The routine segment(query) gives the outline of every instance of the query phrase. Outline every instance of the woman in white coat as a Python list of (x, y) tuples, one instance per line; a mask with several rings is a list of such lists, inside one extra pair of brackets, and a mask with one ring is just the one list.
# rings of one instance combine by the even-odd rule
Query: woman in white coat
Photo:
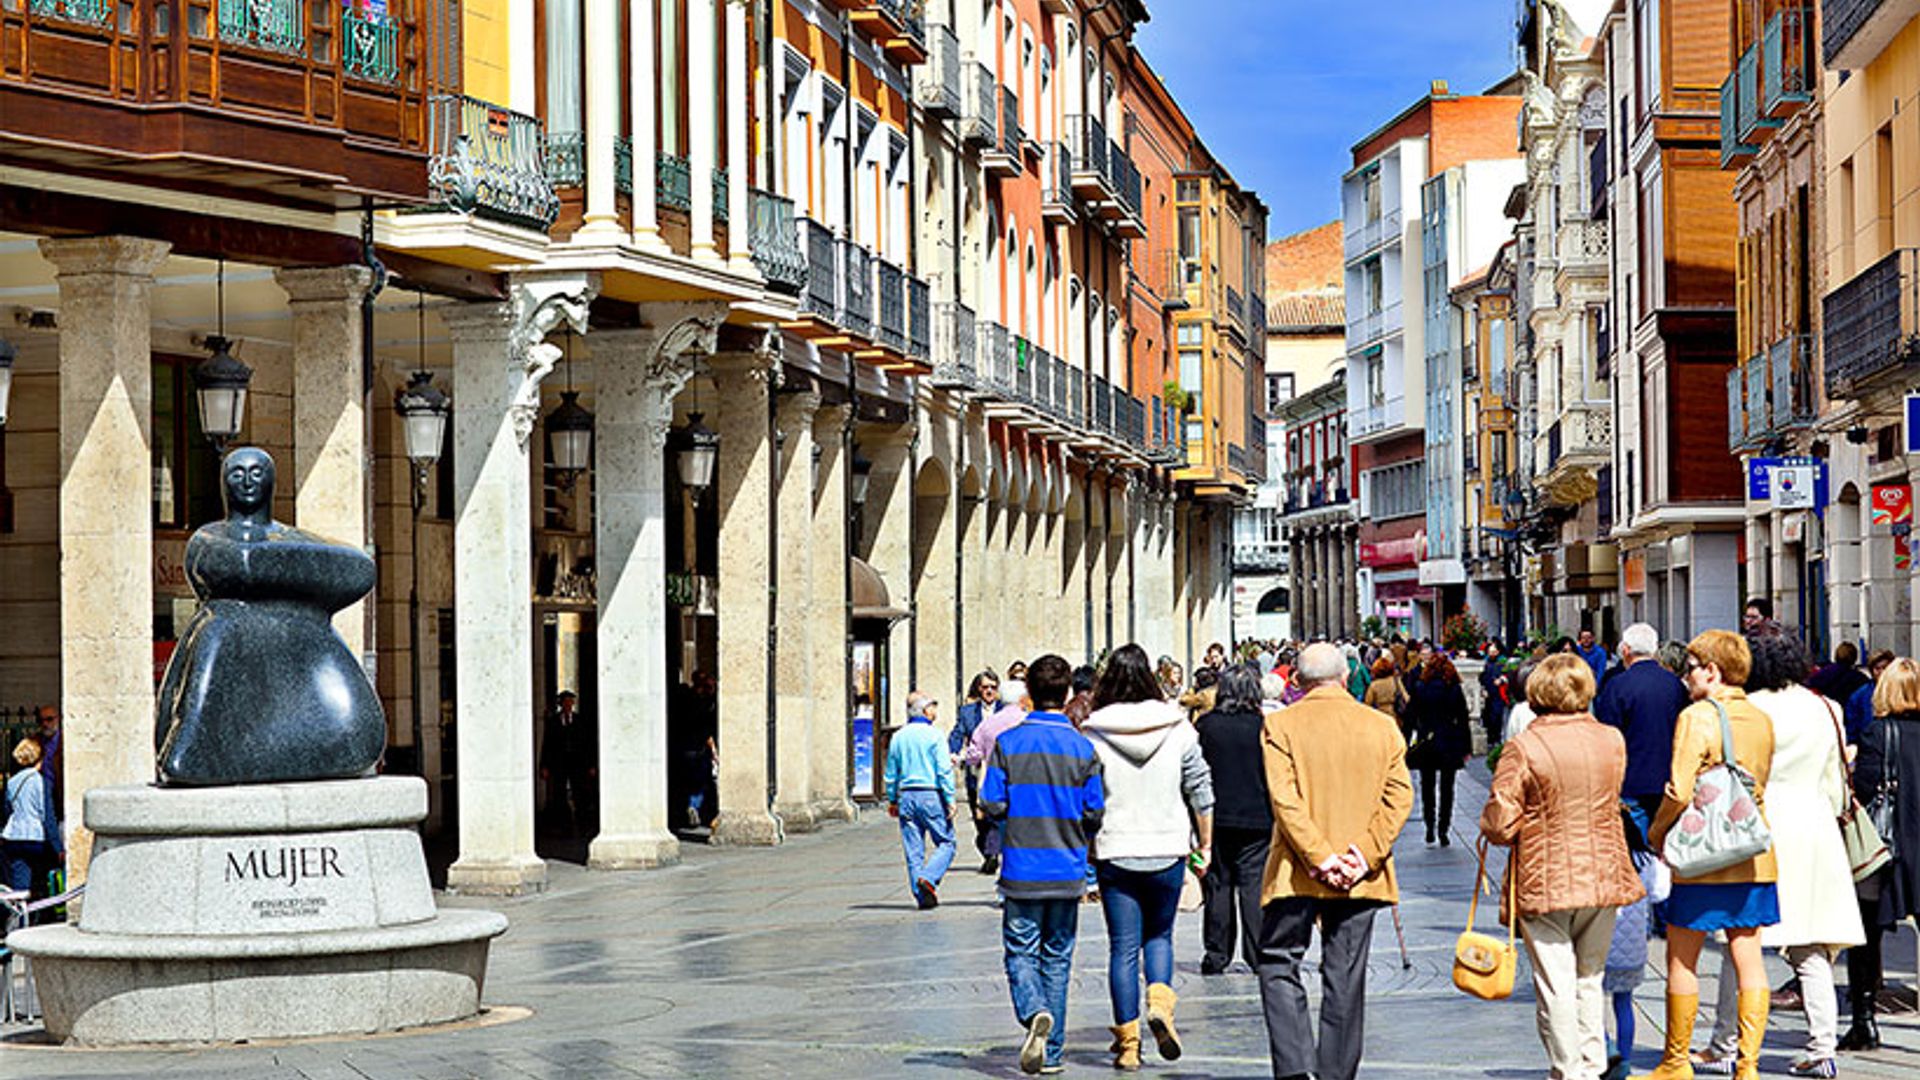
[[(1838, 1005), (1831, 962), (1844, 949), (1865, 939), (1838, 817), (1847, 808), (1847, 779), (1842, 756), (1843, 730), (1836, 710), (1827, 699), (1800, 685), (1812, 668), (1808, 652), (1798, 637), (1786, 632), (1751, 637), (1753, 664), (1747, 683), (1750, 701), (1770, 717), (1774, 726), (1774, 754), (1766, 788), (1766, 813), (1778, 866), (1779, 923), (1761, 930), (1763, 946), (1781, 949), (1799, 978), (1809, 1034), (1804, 1055), (1789, 1066), (1794, 1076), (1835, 1077)], [(1708, 1070), (1720, 1061), (1733, 1062), (1735, 1001), (1731, 979), (1721, 979), (1714, 1045), (1702, 1058)]]

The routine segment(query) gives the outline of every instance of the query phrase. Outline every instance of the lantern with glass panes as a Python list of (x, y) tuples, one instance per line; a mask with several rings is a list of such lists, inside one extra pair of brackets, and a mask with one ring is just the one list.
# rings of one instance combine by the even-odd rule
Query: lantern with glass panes
[(573, 335), (569, 330), (566, 349), (567, 389), (561, 393), (561, 403), (545, 419), (547, 466), (556, 473), (556, 481), (563, 490), (570, 490), (591, 465), (594, 430), (594, 415), (578, 402), (579, 392), (573, 388), (571, 363)]
[(244, 426), (246, 405), (252, 370), (234, 357), (230, 352), (233, 342), (224, 335), (224, 261), (220, 261), (217, 272), (217, 332), (205, 338), (204, 344), (211, 355), (193, 369), (192, 374), (202, 431), (223, 455), (229, 443), (239, 436)]

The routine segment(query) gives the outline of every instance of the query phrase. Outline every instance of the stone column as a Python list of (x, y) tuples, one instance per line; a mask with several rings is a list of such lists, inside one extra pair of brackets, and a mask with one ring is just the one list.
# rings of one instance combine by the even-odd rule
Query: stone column
[(1356, 530), (1352, 525), (1343, 525), (1336, 531), (1340, 548), (1340, 570), (1337, 583), (1340, 597), (1340, 624), (1343, 634), (1349, 637), (1358, 637), (1360, 621), (1357, 581), (1357, 563)]
[(966, 492), (963, 485), (957, 499), (959, 518), (956, 541), (962, 547), (960, 592), (964, 605), (962, 678), (970, 681), (973, 675), (987, 666), (997, 666), (998, 661), (988, 655), (994, 629), (987, 608), (988, 570), (986, 560), (986, 526), (988, 514), (984, 494)]
[[(720, 442), (715, 490), (720, 518), (718, 607), (719, 815), (711, 837), (716, 845), (769, 846), (782, 840), (780, 824), (770, 811), (768, 797), (768, 681), (767, 662), (770, 588), (769, 529), (774, 515), (773, 450), (769, 436), (770, 394), (778, 376), (777, 355), (770, 352), (716, 354), (712, 363), (721, 405), (716, 421)], [(692, 6), (712, 17), (712, 0)]]
[[(615, 200), (615, 142), (618, 126), (621, 67), (618, 47), (621, 0), (584, 0), (583, 31), (585, 42), (585, 203), (583, 224), (576, 235), (580, 240), (619, 240)], [(635, 54), (636, 74), (642, 60)]]
[(40, 253), (55, 267), (59, 294), (60, 483), (58, 525), (60, 542), (61, 698), (64, 715), (64, 816), (70, 884), (84, 882), (91, 854), (91, 835), (83, 826), (83, 797), (93, 787), (151, 781), (154, 774), (154, 731), (151, 443), (152, 387), (150, 329), (152, 276), (171, 250), (165, 242), (114, 236), (40, 241)]
[(811, 624), (807, 638), (812, 689), (806, 714), (812, 719), (807, 745), (810, 761), (808, 786), (814, 821), (853, 821), (855, 813), (849, 798), (848, 755), (851, 717), (849, 711), (849, 629), (846, 590), (848, 568), (846, 474), (848, 459), (842, 442), (852, 410), (848, 404), (821, 407), (814, 413), (812, 442), (821, 452), (811, 511)]
[(1087, 476), (1086, 497), (1087, 501), (1086, 540), (1083, 553), (1087, 585), (1086, 607), (1089, 632), (1089, 651), (1096, 655), (1111, 645), (1106, 633), (1106, 562), (1105, 549), (1108, 535), (1103, 474), (1090, 471)]
[(690, 219), (691, 252), (694, 258), (706, 261), (719, 261), (714, 222), (715, 200), (713, 177), (717, 164), (716, 102), (720, 93), (717, 79), (716, 0), (686, 0), (686, 42), (687, 102), (689, 121)]
[[(911, 606), (911, 517), (913, 458), (911, 424), (891, 427), (868, 427), (862, 431), (860, 441), (866, 455), (872, 460), (868, 499), (863, 513), (871, 541), (869, 562), (885, 582), (892, 605), (903, 610)], [(889, 638), (887, 679), (882, 699), (874, 701), (875, 720), (891, 728), (905, 723), (904, 699), (910, 689), (911, 625), (904, 618), (893, 625)]]
[[(821, 402), (818, 391), (780, 395), (775, 413), (779, 436), (778, 469), (778, 532), (776, 702), (775, 812), (787, 832), (806, 832), (817, 828), (813, 808), (811, 739), (815, 712), (840, 698), (814, 699), (814, 652), (811, 640), (815, 628), (813, 477), (814, 422)], [(840, 612), (845, 605), (836, 598), (828, 612)], [(821, 631), (836, 639), (831, 624)], [(838, 715), (844, 708), (832, 707), (831, 715)]]
[(453, 350), (455, 503), (455, 648), (459, 657), (456, 690), (460, 852), (447, 877), (450, 890), (482, 894), (516, 894), (545, 888), (547, 867), (534, 852), (534, 728), (531, 528), (533, 512), (528, 444), (538, 417), (540, 383), (557, 361), (561, 350), (544, 342), (548, 332), (564, 321), (582, 330), (597, 282), (577, 275), (516, 279), (506, 302), (455, 306), (441, 310)]
[[(371, 271), (363, 266), (276, 270), (275, 279), (288, 296), (292, 316), (294, 445), (296, 525), (301, 528), (356, 547), (365, 547), (369, 539), (366, 480), (368, 464), (363, 376), (361, 300), (371, 282)], [(334, 615), (333, 624), (357, 658), (368, 651), (364, 600)]]
[(1066, 481), (1069, 487), (1067, 508), (1063, 515), (1061, 551), (1054, 571), (1061, 581), (1059, 626), (1064, 639), (1074, 647), (1077, 655), (1088, 656), (1096, 653), (1086, 629), (1086, 597), (1087, 567), (1085, 553), (1088, 537), (1086, 500), (1081, 480), (1069, 472)]
[(675, 399), (713, 343), (725, 306), (662, 305), (642, 311), (654, 325), (637, 330), (594, 333), (590, 338), (595, 365), (596, 401), (595, 549), (598, 569), (597, 666), (598, 673), (599, 829), (589, 847), (589, 867), (609, 870), (649, 868), (678, 862), (679, 848), (668, 819), (667, 700), (664, 497), (666, 439), (673, 420)]
[(660, 233), (657, 209), (657, 167), (655, 102), (658, 73), (656, 69), (654, 42), (658, 0), (630, 0), (629, 47), (633, 76), (629, 80), (630, 101), (628, 115), (630, 131), (632, 180), (631, 213), (634, 244), (639, 248), (657, 253), (670, 251)]
[(729, 170), (726, 196), (729, 222), (729, 261), (734, 272), (758, 277), (750, 251), (749, 160), (754, 151), (748, 137), (749, 95), (756, 81), (747, 64), (747, 0), (726, 0), (725, 85), (729, 88), (725, 132)]
[(955, 616), (959, 601), (955, 571), (956, 504), (951, 481), (936, 466), (915, 481), (915, 513), (914, 560), (920, 571), (912, 584), (919, 628), (915, 636), (919, 688), (941, 701), (940, 720), (949, 727), (963, 698), (956, 696), (956, 684), (962, 677), (955, 669)]
[(1110, 488), (1107, 556), (1112, 644), (1116, 647), (1133, 641), (1129, 620), (1132, 592), (1128, 556), (1131, 546), (1131, 532), (1133, 525), (1129, 511), (1129, 495), (1125, 480)]

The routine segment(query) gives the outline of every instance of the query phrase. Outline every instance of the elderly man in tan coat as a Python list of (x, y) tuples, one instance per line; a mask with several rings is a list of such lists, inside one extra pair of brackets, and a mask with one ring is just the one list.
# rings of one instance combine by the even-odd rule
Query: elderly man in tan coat
[[(1264, 756), (1275, 827), (1262, 888), (1263, 917), (1258, 970), (1275, 1080), (1312, 1075), (1324, 1080), (1351, 1080), (1357, 1073), (1362, 1053), (1365, 976), (1375, 911), (1398, 900), (1391, 859), (1393, 842), (1410, 814), (1413, 799), (1404, 739), (1392, 717), (1356, 702), (1345, 689), (1346, 665), (1338, 648), (1322, 642), (1303, 651), (1295, 668), (1307, 696), (1292, 706), (1267, 717), (1264, 732)], [(1320, 926), (1322, 1001), (1318, 1040), (1314, 1037), (1300, 968), (1315, 924)]]

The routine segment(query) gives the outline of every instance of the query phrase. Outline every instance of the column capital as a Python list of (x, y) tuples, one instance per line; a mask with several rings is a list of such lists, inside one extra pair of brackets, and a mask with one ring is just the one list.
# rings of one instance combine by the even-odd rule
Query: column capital
[(835, 404), (818, 406), (813, 414), (814, 436), (816, 442), (826, 441), (829, 436), (837, 443), (838, 438), (848, 425), (852, 415), (852, 407), (850, 403), (842, 402)]
[(506, 301), (455, 306), (441, 309), (442, 320), (456, 346), (496, 342), (503, 345), (509, 370), (518, 372), (521, 380), (508, 407), (519, 447), (525, 448), (538, 418), (541, 383), (561, 359), (562, 349), (545, 342), (546, 336), (563, 323), (582, 335), (587, 331), (588, 308), (598, 292), (599, 276), (591, 273), (541, 274), (513, 276)]
[(745, 380), (759, 385), (768, 391), (777, 390), (782, 382), (778, 333), (768, 334), (768, 340), (759, 348), (743, 351), (715, 352), (709, 360), (709, 365), (718, 380), (734, 381)]
[(782, 393), (776, 400), (776, 427), (783, 438), (814, 431), (816, 413), (821, 409), (821, 394), (815, 389), (794, 393)]
[(152, 276), (172, 250), (169, 242), (132, 236), (108, 235), (76, 238), (43, 238), (38, 242), (41, 255), (54, 265), (59, 277), (97, 274)]
[(287, 293), (290, 304), (326, 302), (359, 303), (373, 283), (372, 269), (364, 265), (350, 264), (331, 266), (287, 268), (277, 268), (274, 272), (275, 282)]

